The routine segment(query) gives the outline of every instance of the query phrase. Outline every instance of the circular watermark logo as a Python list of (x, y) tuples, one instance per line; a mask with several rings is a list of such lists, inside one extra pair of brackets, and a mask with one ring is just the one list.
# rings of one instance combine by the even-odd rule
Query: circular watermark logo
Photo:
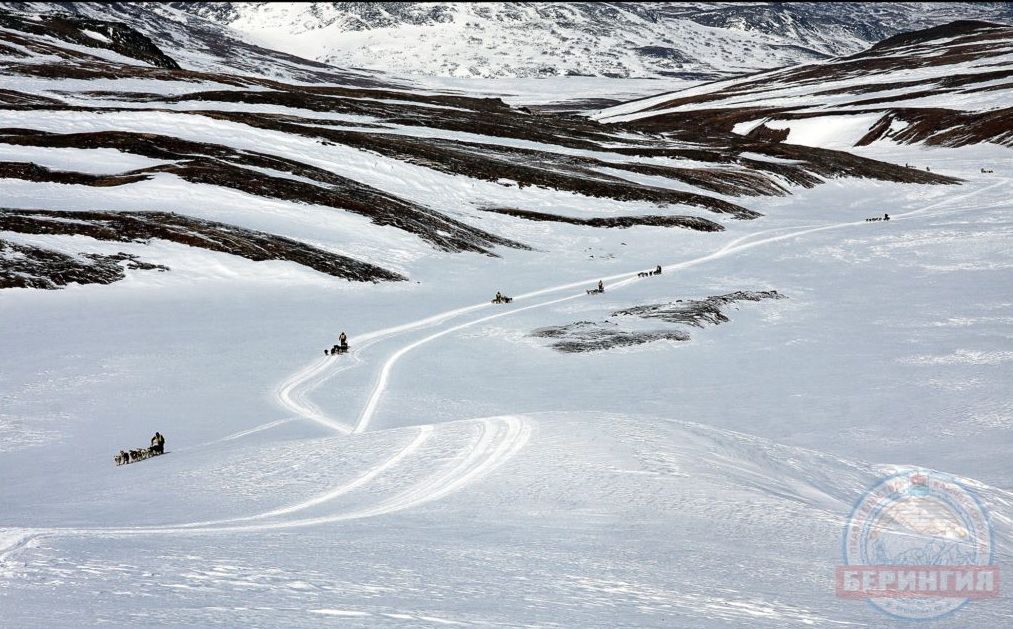
[(844, 565), (837, 567), (837, 595), (844, 598), (864, 599), (886, 614), (908, 620), (933, 620), (952, 613), (972, 599), (999, 597), (1000, 586), (998, 566), (993, 565), (993, 537), (987, 514), (975, 496), (952, 477), (934, 471), (908, 470), (884, 478), (865, 493), (855, 506), (845, 526), (843, 545)]

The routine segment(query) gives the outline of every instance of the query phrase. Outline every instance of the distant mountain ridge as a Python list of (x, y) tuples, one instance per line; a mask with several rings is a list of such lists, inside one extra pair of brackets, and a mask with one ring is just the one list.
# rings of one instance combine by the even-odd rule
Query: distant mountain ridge
[(336, 66), (398, 72), (403, 74), (463, 77), (542, 77), (576, 75), (615, 77), (678, 77), (690, 79), (711, 79), (859, 53), (875, 43), (899, 33), (929, 28), (960, 19), (975, 19), (999, 23), (1013, 23), (1013, 2), (919, 3), (784, 2), (768, 3), (678, 2), (512, 2), (483, 3), (397, 2), (321, 2), (299, 3), (242, 2), (170, 2), (169, 6), (229, 27), (251, 42)]

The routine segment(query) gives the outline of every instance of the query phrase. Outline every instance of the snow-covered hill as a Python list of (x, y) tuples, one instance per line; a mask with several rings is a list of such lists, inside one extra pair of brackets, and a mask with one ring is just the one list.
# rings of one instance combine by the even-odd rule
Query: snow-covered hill
[[(982, 25), (911, 34), (845, 59), (752, 77), (754, 97), (733, 80), (582, 115), (556, 114), (554, 104), (642, 90), (579, 77), (511, 84), (510, 97), (490, 94), (496, 82), (423, 81), (321, 65), (229, 39), (228, 31), (165, 6), (83, 4), (61, 17), (8, 3), (0, 24), (0, 505), (0, 627), (64, 629), (113, 624), (135, 627), (693, 627), (896, 626), (898, 621), (867, 602), (837, 596), (835, 575), (852, 509), (880, 479), (897, 473), (960, 483), (989, 527), (988, 549), (1002, 576), (999, 597), (972, 600), (932, 627), (1000, 627), (1012, 624), (1013, 490), (1009, 474), (1013, 317), (1010, 313), (1013, 153), (1001, 132), (936, 143), (953, 125), (920, 134), (871, 133), (886, 110), (998, 118), (1013, 91), (1007, 80), (1009, 29)], [(933, 507), (884, 520), (878, 549), (955, 548), (975, 541)], [(115, 453), (145, 447), (156, 430), (167, 437), (165, 455), (117, 467)], [(848, 74), (857, 73), (884, 103), (868, 103)], [(806, 112), (822, 112), (818, 129), (795, 126)], [(349, 353), (329, 354), (341, 331), (349, 336)]]
[(621, 77), (652, 77), (713, 78), (856, 53), (883, 39), (900, 32), (923, 29), (961, 19), (978, 19), (1013, 23), (1011, 3), (844, 3), (508, 2), (486, 3), (388, 2), (279, 3), (263, 2), (174, 2), (173, 7), (229, 26), (249, 41), (337, 66), (399, 71), (406, 74), (463, 77), (545, 77), (577, 75)]
[[(759, 73), (742, 78), (719, 81), (627, 103), (591, 114), (597, 121), (656, 131), (679, 130), (689, 127), (724, 128), (740, 134), (773, 138), (794, 144), (846, 149), (883, 140), (955, 147), (986, 142), (1013, 146), (1013, 108), (1008, 94), (1013, 84), (1013, 27), (982, 22), (960, 21), (928, 30), (892, 37), (861, 53), (824, 63)], [(846, 136), (839, 133), (842, 128), (850, 129)]]

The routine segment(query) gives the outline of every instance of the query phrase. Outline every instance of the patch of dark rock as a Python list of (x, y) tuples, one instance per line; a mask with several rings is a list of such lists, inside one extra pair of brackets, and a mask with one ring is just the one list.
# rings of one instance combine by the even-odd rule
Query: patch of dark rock
[(611, 217), (597, 217), (585, 219), (547, 213), (543, 213), (513, 208), (481, 208), (485, 211), (517, 217), (535, 221), (542, 221), (559, 222), (592, 227), (617, 228), (627, 228), (637, 226), (679, 227), (711, 232), (723, 231), (724, 227), (718, 223), (703, 218), (691, 216), (662, 216), (654, 215)]
[(79, 258), (60, 252), (31, 245), (15, 243), (0, 239), (0, 288), (23, 288), (58, 289), (72, 283), (87, 284), (109, 284), (124, 278), (125, 274), (116, 256), (105, 256), (93, 254)]
[(705, 323), (716, 324), (730, 321), (721, 309), (731, 303), (742, 301), (752, 301), (756, 302), (766, 299), (781, 299), (785, 297), (774, 290), (769, 291), (738, 291), (724, 295), (708, 297), (702, 300), (679, 301), (666, 303), (640, 306), (613, 312), (611, 317), (626, 316), (633, 316), (650, 319), (658, 319), (670, 323), (685, 324), (703, 328)]
[(146, 175), (95, 175), (71, 171), (52, 170), (34, 163), (18, 162), (0, 162), (0, 178), (8, 178), (39, 182), (49, 182), (65, 184), (87, 185), (100, 187), (122, 185), (151, 178)]
[(986, 142), (1013, 147), (1013, 108), (976, 112), (967, 112), (936, 108), (897, 108), (889, 110), (857, 145), (865, 145), (883, 137), (894, 120), (905, 122), (906, 126), (889, 136), (895, 142), (906, 144), (923, 143), (927, 145), (950, 147), (959, 147)]
[(752, 139), (767, 142), (779, 143), (785, 141), (788, 137), (790, 133), (790, 129), (772, 129), (764, 124), (760, 124), (749, 132), (746, 136)]
[(530, 105), (520, 108), (520, 110), (527, 109), (529, 113), (537, 115), (548, 115), (579, 112), (604, 109), (618, 105), (623, 103), (624, 101), (616, 99), (600, 98), (587, 98), (568, 101), (535, 105)]
[[(34, 234), (85, 236), (104, 241), (145, 243), (154, 238), (238, 256), (255, 261), (277, 260), (295, 262), (329, 275), (353, 281), (402, 281), (408, 279), (399, 274), (346, 256), (332, 253), (293, 239), (217, 222), (164, 212), (143, 212), (65, 211), (0, 209), (0, 231)], [(62, 272), (58, 267), (53, 273)]]
[(62, 102), (56, 99), (9, 89), (0, 89), (0, 103), (6, 106), (31, 108), (42, 107), (52, 107), (63, 106)]
[(575, 323), (576, 329), (565, 326), (561, 328), (544, 328), (533, 331), (530, 335), (534, 337), (552, 338), (559, 339), (549, 344), (553, 349), (566, 353), (581, 353), (606, 350), (620, 347), (633, 346), (662, 340), (679, 341), (689, 340), (690, 335), (682, 331), (636, 331), (607, 329), (593, 324), (585, 327)]
[(768, 162), (761, 160), (750, 161), (757, 167), (785, 173), (789, 170), (794, 170), (798, 175), (819, 176), (829, 178), (857, 177), (901, 183), (936, 184), (951, 185), (963, 183), (962, 179), (930, 172), (920, 171), (895, 164), (865, 158), (843, 151), (784, 143), (778, 144), (766, 144), (752, 147), (753, 152), (763, 154), (788, 162), (803, 164), (805, 168), (789, 163)]
[(104, 259), (126, 263), (126, 268), (130, 270), (155, 270), (162, 272), (172, 270), (167, 266), (144, 262), (135, 255), (120, 252), (114, 255), (92, 254), (83, 254), (90, 259)]
[[(602, 167), (677, 180), (708, 191), (731, 196), (784, 196), (788, 191), (760, 172), (753, 172), (742, 169), (734, 170), (728, 169), (684, 168), (664, 166), (635, 162), (601, 162)], [(754, 212), (755, 215), (743, 215), (739, 218), (756, 217), (761, 215)]]
[(28, 54), (16, 48), (0, 43), (0, 55), (8, 57), (24, 58), (29, 56)]
[[(692, 337), (684, 330), (633, 330), (623, 326), (621, 317), (634, 317), (646, 319), (658, 319), (667, 323), (689, 325), (701, 328), (706, 324), (716, 325), (730, 320), (723, 310), (730, 304), (741, 301), (757, 302), (766, 299), (781, 299), (786, 298), (775, 290), (767, 291), (738, 291), (724, 295), (712, 296), (702, 300), (677, 301), (635, 307), (614, 312), (603, 322), (581, 321), (566, 325), (540, 328), (532, 331), (529, 335), (536, 338), (554, 339), (550, 346), (559, 352), (576, 353), (607, 350), (613, 348), (637, 345), (661, 340), (686, 341)], [(618, 322), (611, 319), (618, 318)]]

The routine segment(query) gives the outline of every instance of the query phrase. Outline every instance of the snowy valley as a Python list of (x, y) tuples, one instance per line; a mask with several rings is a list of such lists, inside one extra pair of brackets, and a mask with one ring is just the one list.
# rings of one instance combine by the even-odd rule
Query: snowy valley
[[(1013, 25), (966, 20), (905, 33), (839, 56), (707, 81), (679, 76), (638, 81), (586, 76), (482, 81), (335, 67), (238, 40), (223, 27), (168, 7), (78, 5), (68, 14), (41, 3), (3, 3), (0, 15), (0, 627), (139, 627), (897, 627), (920, 613), (935, 627), (1004, 627), (1013, 623), (1013, 395), (1013, 211)], [(987, 522), (985, 541), (896, 518), (881, 544), (982, 544), (1001, 577), (994, 596), (914, 612), (841, 596), (834, 576), (847, 559), (847, 528), (873, 487), (893, 474), (958, 482)], [(157, 430), (166, 437), (165, 455), (117, 466), (117, 451), (144, 447)], [(349, 352), (328, 352), (344, 331)]]

